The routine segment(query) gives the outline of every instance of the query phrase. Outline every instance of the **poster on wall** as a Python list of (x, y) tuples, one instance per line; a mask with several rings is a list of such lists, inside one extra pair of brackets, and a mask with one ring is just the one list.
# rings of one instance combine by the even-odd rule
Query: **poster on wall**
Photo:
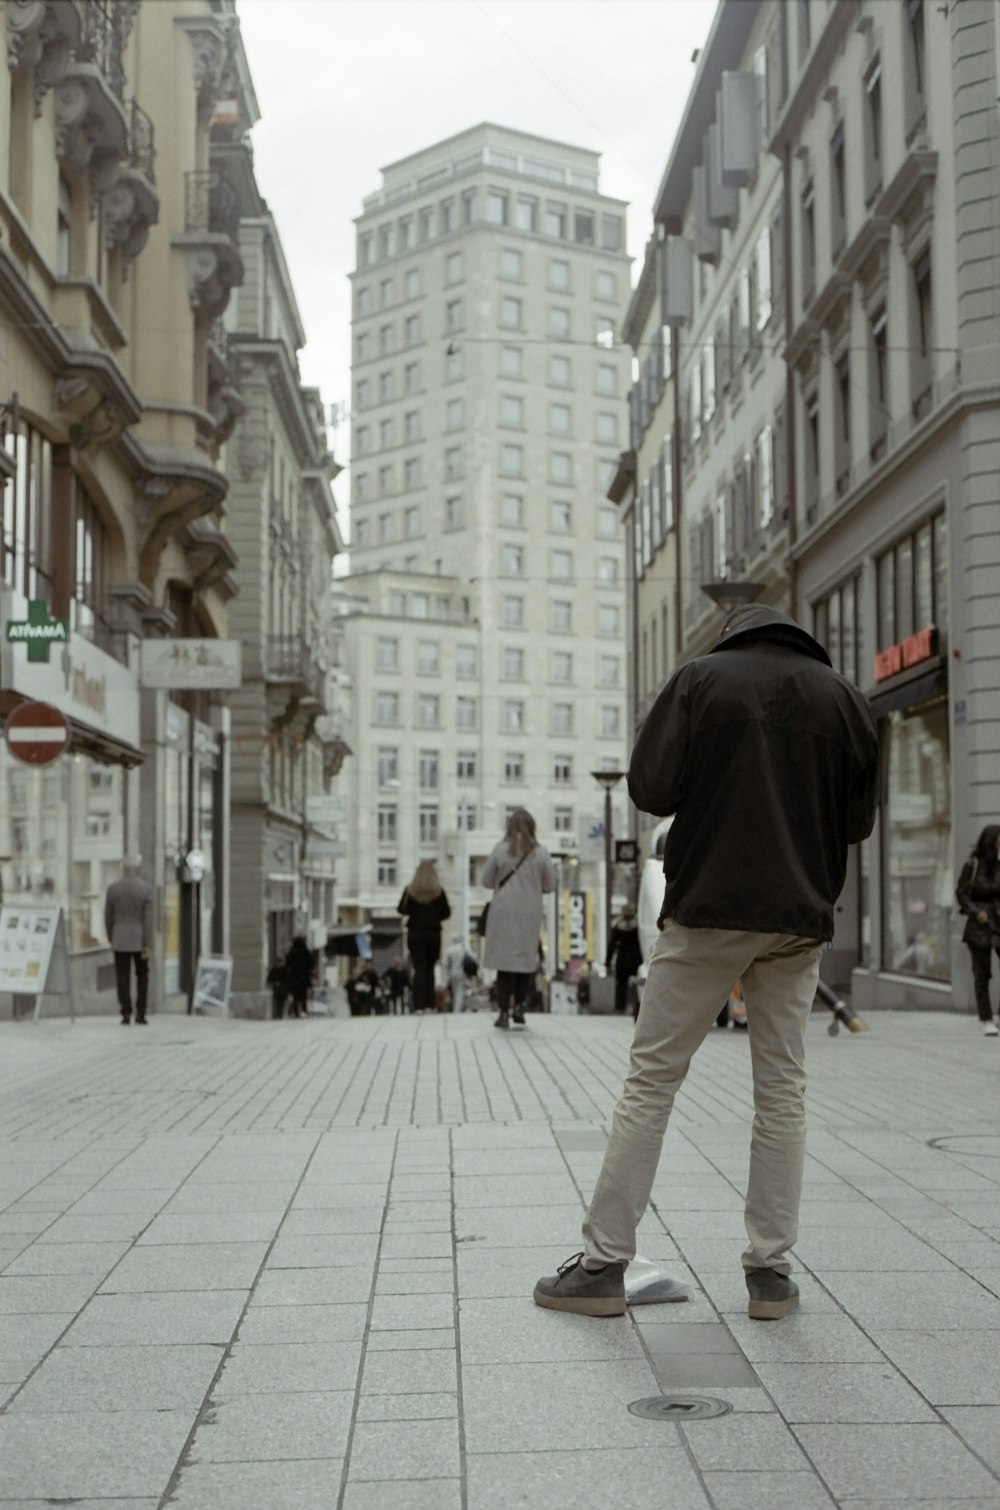
[(203, 956), (198, 961), (195, 978), (192, 1009), (197, 1013), (209, 1010), (220, 1010), (224, 1016), (228, 1014), (229, 999), (233, 966), (233, 958), (225, 956)]
[(562, 898), (562, 956), (565, 962), (565, 979), (571, 983), (576, 983), (584, 966), (590, 968), (593, 958), (594, 938), (593, 900), (592, 893), (586, 890), (568, 890)]

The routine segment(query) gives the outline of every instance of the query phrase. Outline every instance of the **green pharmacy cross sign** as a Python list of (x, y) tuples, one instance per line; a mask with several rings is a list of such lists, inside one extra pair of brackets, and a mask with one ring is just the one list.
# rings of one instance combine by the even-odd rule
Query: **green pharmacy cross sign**
[(66, 644), (69, 637), (69, 619), (51, 618), (48, 605), (44, 600), (29, 600), (27, 621), (8, 622), (6, 634), (8, 642), (27, 644), (27, 661), (48, 663), (50, 646), (54, 642)]

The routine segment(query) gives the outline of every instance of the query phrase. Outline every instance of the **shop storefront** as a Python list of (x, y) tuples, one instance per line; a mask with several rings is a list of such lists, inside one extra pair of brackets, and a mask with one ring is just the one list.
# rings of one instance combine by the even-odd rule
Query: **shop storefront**
[(114, 968), (104, 926), (104, 895), (109, 884), (120, 876), (123, 856), (138, 845), (136, 768), (141, 762), (138, 682), (134, 671), (67, 626), (65, 638), (46, 642), (7, 638), (7, 629), (49, 619), (47, 604), (4, 588), (2, 605), (3, 639), (0, 648), (0, 723), (24, 700), (45, 702), (59, 709), (69, 723), (72, 738), (67, 752), (48, 765), (36, 768), (20, 761), (0, 741), (0, 876), (3, 902), (15, 906), (60, 906), (64, 911), (77, 1011), (110, 1011), (114, 1005)]

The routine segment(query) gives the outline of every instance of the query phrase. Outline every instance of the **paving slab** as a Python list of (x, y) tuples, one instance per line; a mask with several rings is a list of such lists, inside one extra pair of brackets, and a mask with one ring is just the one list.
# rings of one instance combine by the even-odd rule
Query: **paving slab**
[[(166, 1504), (170, 1510), (248, 1510), (252, 1506), (267, 1506), (271, 1510), (287, 1507), (296, 1510), (328, 1510), (337, 1503), (343, 1461), (336, 1458), (316, 1458), (296, 1461), (278, 1460), (215, 1463), (195, 1462), (184, 1467)], [(119, 1510), (116, 1504), (105, 1510)]]
[(920, 1425), (803, 1425), (796, 1428), (797, 1438), (836, 1499), (841, 1502), (856, 1497), (876, 1497), (907, 1505), (916, 1502), (993, 1496), (997, 1500), (998, 1480), (943, 1423)]
[(212, 1401), (198, 1422), (188, 1457), (188, 1462), (254, 1462), (313, 1458), (342, 1459), (345, 1453), (354, 1399), (354, 1390), (242, 1395)]
[(214, 1400), (228, 1400), (246, 1394), (311, 1393), (350, 1390), (356, 1387), (363, 1340), (359, 1337), (351, 1341), (254, 1344), (239, 1342), (227, 1354), (213, 1392)]
[(161, 1488), (167, 1483), (190, 1429), (190, 1411), (155, 1411), (99, 1414), (80, 1412), (34, 1416), (9, 1412), (0, 1417), (0, 1497), (57, 1501), (91, 1497), (106, 1506), (119, 1497), (142, 1497), (152, 1484)]
[(715, 1510), (831, 1510), (835, 1503), (826, 1488), (811, 1471), (770, 1472), (763, 1470), (754, 1472), (732, 1471), (708, 1471), (702, 1477)]
[(670, 1510), (707, 1510), (712, 1504), (678, 1438), (674, 1427), (661, 1427), (662, 1444), (610, 1448), (526, 1452), (515, 1450), (468, 1454), (469, 1503), (479, 1510), (506, 1510), (510, 1507), (579, 1506), (668, 1506)]

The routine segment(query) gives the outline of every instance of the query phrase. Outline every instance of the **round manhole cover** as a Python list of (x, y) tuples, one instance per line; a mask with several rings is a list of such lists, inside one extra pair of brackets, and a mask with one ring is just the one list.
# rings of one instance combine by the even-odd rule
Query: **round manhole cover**
[(729, 1402), (711, 1397), (704, 1397), (692, 1395), (662, 1395), (629, 1402), (627, 1410), (640, 1418), (677, 1422), (718, 1417), (733, 1411)]

